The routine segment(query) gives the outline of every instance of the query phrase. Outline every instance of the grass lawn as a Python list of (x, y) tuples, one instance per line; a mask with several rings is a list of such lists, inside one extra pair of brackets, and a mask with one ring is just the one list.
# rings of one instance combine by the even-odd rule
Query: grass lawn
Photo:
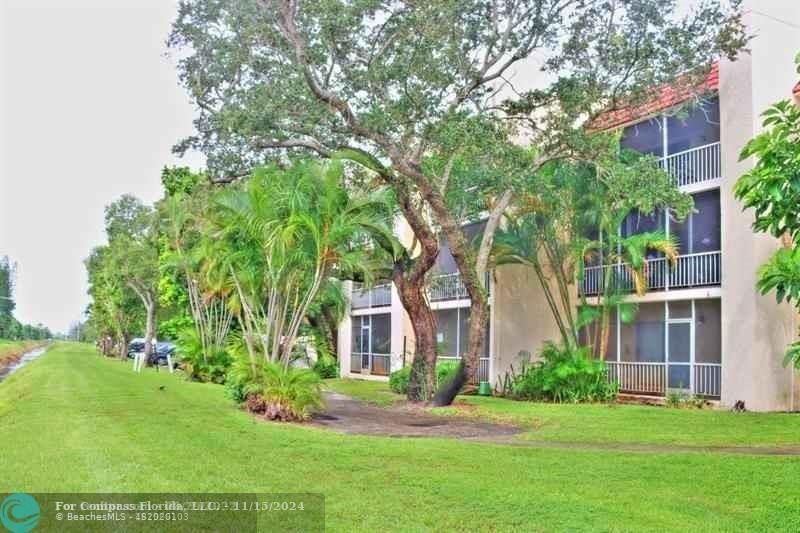
[(353, 397), (376, 405), (387, 406), (399, 401), (403, 401), (406, 397), (395, 393), (389, 388), (387, 383), (382, 381), (347, 379), (339, 378), (341, 379), (329, 379), (324, 381), (326, 389)]
[[(12, 491), (109, 492), (320, 492), (325, 495), (327, 528), (331, 531), (513, 531), (666, 531), (752, 531), (800, 529), (800, 513), (796, 493), (800, 471), (800, 458), (701, 453), (623, 453), (611, 451), (543, 449), (438, 439), (406, 439), (342, 435), (313, 427), (259, 422), (230, 405), (220, 386), (189, 383), (163, 372), (132, 373), (129, 365), (97, 356), (91, 346), (62, 343), (0, 384), (0, 430), (3, 458), (0, 462), (0, 493)], [(663, 423), (678, 423), (677, 433), (690, 427), (662, 409)], [(563, 409), (568, 421), (592, 419), (591, 411), (581, 419), (572, 409)], [(647, 419), (642, 415), (630, 431), (640, 430)], [(768, 421), (766, 431), (783, 435)], [(521, 411), (509, 415), (525, 418)], [(563, 429), (553, 435), (562, 439)]]

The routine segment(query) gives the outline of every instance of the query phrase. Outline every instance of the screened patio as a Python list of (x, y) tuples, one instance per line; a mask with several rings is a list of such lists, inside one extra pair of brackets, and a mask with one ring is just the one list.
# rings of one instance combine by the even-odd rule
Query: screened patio
[(384, 376), (388, 376), (391, 371), (391, 315), (387, 313), (380, 314), (352, 316), (352, 348), (351, 352), (350, 371), (354, 373), (372, 374)]
[[(630, 323), (623, 323), (618, 313), (612, 313), (606, 352), (604, 358), (609, 368), (609, 380), (618, 382), (621, 392), (632, 394), (663, 396), (669, 391), (680, 391), (717, 400), (721, 395), (722, 368), (721, 361), (721, 327), (719, 299), (703, 299), (640, 304), (635, 320)], [(596, 342), (593, 329), (584, 332), (584, 341), (590, 343)]]

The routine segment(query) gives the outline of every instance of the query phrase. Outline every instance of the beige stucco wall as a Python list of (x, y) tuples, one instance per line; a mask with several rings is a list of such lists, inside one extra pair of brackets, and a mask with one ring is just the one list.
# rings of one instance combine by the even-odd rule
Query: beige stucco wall
[(544, 342), (548, 340), (558, 341), (560, 337), (557, 326), (543, 294), (541, 286), (535, 274), (530, 268), (518, 265), (506, 265), (498, 268), (495, 273), (495, 281), (492, 299), (493, 308), (493, 343), (492, 352), (494, 359), (492, 367), (492, 383), (496, 384), (499, 377), (501, 380), (512, 364), (516, 369), (520, 366), (519, 351), (527, 351), (534, 357)]
[(752, 212), (743, 212), (732, 191), (737, 178), (753, 165), (752, 161), (738, 162), (738, 154), (745, 143), (760, 130), (760, 113), (777, 100), (790, 98), (794, 80), (793, 57), (800, 48), (800, 31), (779, 19), (800, 25), (800, 3), (759, 0), (745, 7), (756, 7), (760, 13), (746, 12), (744, 21), (756, 36), (750, 44), (751, 55), (745, 54), (734, 63), (723, 61), (720, 68), (721, 141), (723, 178), (721, 188), (723, 270), (722, 297), (722, 405), (730, 405), (742, 399), (749, 410), (782, 410), (800, 407), (793, 398), (794, 372), (782, 365), (783, 352), (796, 331), (795, 316), (790, 306), (776, 304), (773, 295), (760, 296), (755, 288), (757, 268), (772, 255), (779, 245), (778, 240), (763, 234), (756, 234), (751, 230)]

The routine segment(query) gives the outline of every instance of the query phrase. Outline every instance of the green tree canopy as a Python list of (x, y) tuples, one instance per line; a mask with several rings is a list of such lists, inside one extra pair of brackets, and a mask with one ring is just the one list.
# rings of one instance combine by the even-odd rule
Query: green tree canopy
[[(620, 0), (615, 2), (576, 0), (468, 0), (447, 2), (251, 0), (183, 0), (168, 43), (180, 52), (179, 75), (199, 108), (195, 134), (176, 146), (178, 153), (194, 147), (207, 155), (211, 173), (223, 182), (248, 174), (252, 167), (290, 152), (309, 151), (325, 157), (344, 153), (373, 170), (393, 191), (400, 209), (416, 236), (417, 252), (396, 263), (393, 278), (415, 330), (417, 363), (427, 365), (426, 380), (433, 385), (436, 347), (433, 317), (422, 293), (425, 274), (432, 268), (439, 250), (437, 232), (444, 234), (472, 302), (468, 350), (456, 385), (475, 375), (489, 309), (482, 281), (496, 229), (518, 186), (517, 178), (532, 174), (552, 158), (596, 159), (597, 144), (586, 138), (585, 127), (599, 112), (646, 100), (660, 84), (681, 82), (690, 91), (718, 55), (734, 56), (746, 41), (737, 12), (724, 10), (718, 2), (700, 0), (683, 16), (674, 0)], [(541, 68), (543, 86), (504, 103), (501, 92), (518, 92), (509, 76), (515, 68)], [(480, 208), (466, 209), (448, 193), (453, 173), (465, 168), (465, 179), (475, 178), (477, 165), (489, 179), (464, 187)], [(460, 230), (463, 214), (488, 209), (490, 215), (477, 251), (471, 247)], [(526, 153), (507, 148), (510, 139), (525, 137), (533, 148)], [(453, 391), (438, 396), (437, 403), (449, 403)]]

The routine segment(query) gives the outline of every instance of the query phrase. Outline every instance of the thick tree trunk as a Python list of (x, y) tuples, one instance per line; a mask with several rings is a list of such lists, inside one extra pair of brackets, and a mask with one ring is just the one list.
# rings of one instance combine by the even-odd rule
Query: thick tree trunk
[(458, 371), (450, 382), (443, 384), (434, 397), (432, 402), (434, 406), (449, 406), (464, 386), (475, 381), (478, 371), (489, 313), (487, 293), (484, 285), (488, 262), (495, 234), (501, 218), (511, 199), (511, 192), (506, 190), (492, 210), (487, 220), (478, 253), (474, 254), (459, 224), (446, 208), (442, 199), (432, 192), (425, 197), (435, 210), (442, 225), (442, 229), (448, 241), (451, 253), (457, 265), (463, 283), (471, 300), (468, 350), (462, 356)]
[(118, 354), (120, 358), (124, 360), (127, 359), (128, 345), (128, 340), (127, 335), (122, 334), (119, 340), (119, 344), (118, 348), (119, 352)]
[(407, 396), (410, 401), (428, 401), (436, 389), (436, 360), (437, 356), (436, 343), (436, 322), (432, 311), (425, 297), (424, 278), (418, 282), (406, 280), (401, 272), (397, 270), (394, 275), (394, 279), (401, 301), (409, 316), (415, 336), (415, 350)]
[[(437, 355), (435, 318), (425, 295), (425, 276), (434, 265), (439, 252), (439, 243), (429, 224), (422, 214), (417, 202), (413, 200), (412, 195), (405, 181), (390, 182), (395, 192), (400, 209), (416, 237), (420, 254), (410, 261), (405, 258), (396, 261), (393, 270), (392, 277), (404, 308), (409, 316), (415, 336), (415, 350), (412, 362), (412, 368), (407, 396), (410, 401), (428, 401), (434, 393), (436, 386), (436, 359)], [(412, 244), (410, 252), (414, 254), (416, 246)]]
[(469, 331), (467, 352), (463, 354), (456, 374), (448, 383), (442, 383), (432, 400), (433, 406), (446, 406), (451, 404), (459, 392), (468, 384), (474, 382), (478, 372), (488, 318), (488, 305), (484, 294), (479, 289), (477, 297), (471, 298)]
[(155, 334), (155, 303), (151, 301), (146, 304), (146, 322), (144, 356), (143, 366), (145, 367), (150, 366), (150, 360), (154, 350), (153, 341)]

